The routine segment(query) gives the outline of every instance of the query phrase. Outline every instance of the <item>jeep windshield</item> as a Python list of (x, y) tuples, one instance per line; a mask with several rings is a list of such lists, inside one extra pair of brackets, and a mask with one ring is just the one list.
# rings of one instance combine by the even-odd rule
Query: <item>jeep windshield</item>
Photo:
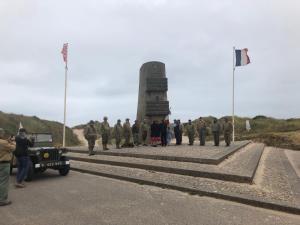
[(52, 147), (53, 145), (53, 143), (52, 134), (42, 133), (44, 134), (41, 133), (37, 134), (31, 134), (30, 137), (34, 139), (34, 147)]

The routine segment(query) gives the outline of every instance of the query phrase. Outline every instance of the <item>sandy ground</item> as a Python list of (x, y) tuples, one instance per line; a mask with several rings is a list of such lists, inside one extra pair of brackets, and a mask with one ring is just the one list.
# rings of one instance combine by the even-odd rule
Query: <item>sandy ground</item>
[(84, 130), (82, 129), (73, 129), (73, 132), (77, 137), (81, 143), (82, 145), (86, 146), (88, 145), (87, 141), (84, 137), (84, 133), (83, 135)]

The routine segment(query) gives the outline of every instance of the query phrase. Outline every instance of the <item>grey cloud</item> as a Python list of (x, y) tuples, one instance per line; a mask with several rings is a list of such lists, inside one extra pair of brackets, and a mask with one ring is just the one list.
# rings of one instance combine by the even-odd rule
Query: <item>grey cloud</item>
[[(13, 0), (0, 2), (0, 67), (1, 91), (8, 94), (0, 103), (0, 110), (39, 116), (45, 118), (62, 121), (63, 111), (64, 66), (60, 52), (63, 42), (69, 42), (68, 125), (74, 125), (93, 119), (100, 119), (104, 115), (108, 115), (112, 121), (126, 117), (135, 118), (138, 93), (139, 68), (145, 62), (155, 60), (165, 62), (169, 84), (169, 98), (172, 109), (172, 116), (184, 120), (202, 115), (215, 115), (220, 116), (231, 114), (232, 46), (248, 48), (252, 63), (245, 67), (236, 69), (236, 111), (238, 115), (251, 116), (262, 114), (283, 118), (300, 116), (300, 106), (296, 103), (300, 97), (298, 89), (300, 81), (299, 75), (300, 33), (299, 2), (291, 0), (283, 1), (278, 0), (268, 1), (246, 1), (220, 0), (204, 1), (157, 0), (153, 1), (139, 0), (66, 1), (50, 0), (39, 1), (33, 0)], [(20, 104), (21, 99), (25, 99), (27, 104)], [(47, 104), (40, 104), (46, 100)]]

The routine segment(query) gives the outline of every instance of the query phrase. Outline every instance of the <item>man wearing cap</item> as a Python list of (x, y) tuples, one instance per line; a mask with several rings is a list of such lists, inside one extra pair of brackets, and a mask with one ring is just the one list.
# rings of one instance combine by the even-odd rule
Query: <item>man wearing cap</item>
[(133, 141), (135, 146), (138, 146), (140, 144), (139, 141), (139, 135), (140, 129), (138, 121), (139, 120), (135, 120), (135, 122), (132, 127)]
[(119, 149), (120, 149), (120, 145), (122, 138), (122, 131), (123, 129), (121, 124), (121, 120), (119, 119), (118, 118), (117, 123), (114, 127), (114, 131), (113, 131), (116, 143), (116, 148)]
[(18, 168), (17, 172), (16, 181), (17, 181), (15, 185), (16, 187), (21, 188), (25, 187), (24, 183), (23, 182), (25, 179), (27, 175), (30, 164), (31, 163), (28, 154), (28, 149), (29, 147), (33, 147), (34, 143), (34, 139), (28, 139), (27, 136), (26, 130), (23, 128), (21, 128), (18, 135), (17, 135), (15, 139), (16, 143), (16, 148), (14, 152), (15, 157), (16, 155)]
[(97, 133), (96, 129), (94, 125), (94, 121), (92, 119), (86, 127), (84, 131), (84, 134), (85, 138), (88, 142), (89, 155), (94, 155), (93, 149), (94, 151), (95, 142), (97, 138)]
[(109, 148), (107, 146), (109, 141), (110, 135), (110, 127), (108, 122), (108, 118), (106, 116), (103, 118), (103, 122), (101, 123), (101, 127), (100, 127), (102, 139), (103, 150), (106, 151), (104, 150), (109, 150)]
[(4, 139), (4, 134), (5, 134), (4, 130), (0, 127), (0, 206), (3, 206), (11, 204), (11, 201), (8, 200), (9, 177), (10, 173), (10, 163), (12, 156), (12, 151), (14, 150), (15, 146), (11, 143)]

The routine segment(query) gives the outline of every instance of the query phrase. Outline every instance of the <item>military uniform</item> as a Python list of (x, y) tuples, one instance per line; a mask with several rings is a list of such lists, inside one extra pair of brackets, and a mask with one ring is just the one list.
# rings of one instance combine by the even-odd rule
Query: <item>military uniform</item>
[(146, 122), (145, 120), (141, 125), (141, 131), (142, 139), (142, 143), (144, 146), (147, 145), (147, 139), (149, 130), (149, 126)]
[(117, 123), (114, 127), (114, 135), (116, 142), (116, 148), (119, 149), (120, 149), (120, 145), (122, 138), (122, 132), (123, 128), (122, 127), (121, 122), (119, 119)]
[(203, 119), (199, 119), (197, 126), (197, 130), (199, 135), (200, 145), (204, 146), (205, 145), (206, 133), (206, 124), (204, 120)]
[(194, 143), (195, 132), (195, 128), (194, 123), (193, 125), (190, 121), (186, 126), (186, 129), (187, 135), (189, 139), (189, 145), (193, 145)]
[(123, 124), (123, 133), (125, 140), (124, 147), (130, 147), (131, 145), (130, 140), (132, 136), (131, 126), (129, 120), (125, 120), (127, 121)]
[(97, 132), (95, 126), (94, 128), (94, 123), (91, 121), (87, 126), (84, 131), (84, 136), (85, 138), (88, 142), (89, 155), (93, 155), (94, 154), (93, 151), (95, 144), (95, 142), (97, 138)]
[(219, 123), (216, 121), (215, 120), (211, 126), (212, 133), (214, 138), (214, 144), (215, 146), (219, 146), (219, 139), (221, 127)]
[(134, 145), (138, 146), (139, 144), (139, 132), (140, 130), (138, 122), (136, 121), (132, 127), (133, 140), (134, 144)]
[(107, 146), (108, 142), (109, 142), (110, 134), (110, 127), (108, 121), (107, 123), (107, 118), (105, 117), (103, 122), (101, 124), (100, 128), (102, 140), (103, 150), (109, 150)]
[(233, 127), (231, 123), (227, 121), (225, 121), (223, 128), (224, 133), (224, 137), (226, 145), (227, 146), (229, 146), (231, 142), (231, 137), (233, 129)]
[(11, 203), (8, 199), (9, 180), (10, 172), (10, 162), (12, 158), (12, 153), (16, 146), (6, 140), (2, 139), (4, 134), (4, 130), (2, 129), (1, 128), (0, 143), (0, 206), (2, 206), (7, 205)]

